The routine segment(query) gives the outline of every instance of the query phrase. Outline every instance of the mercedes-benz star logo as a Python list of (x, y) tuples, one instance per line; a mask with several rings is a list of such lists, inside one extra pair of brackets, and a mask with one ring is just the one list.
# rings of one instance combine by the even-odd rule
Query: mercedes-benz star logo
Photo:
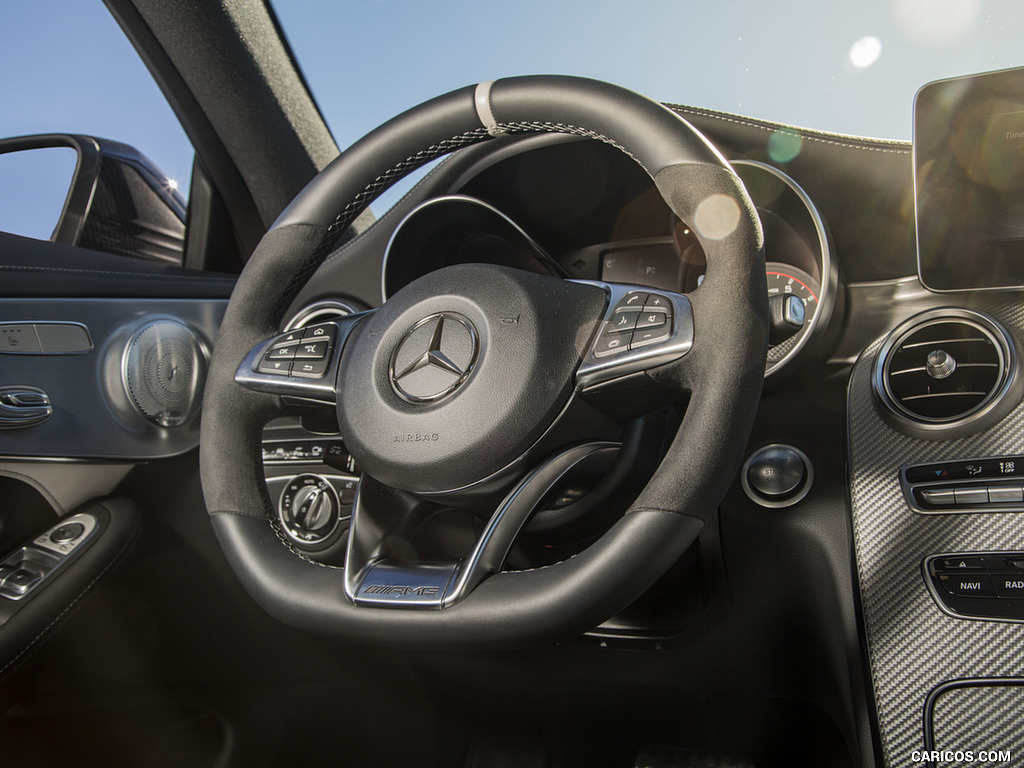
[(452, 393), (464, 383), (475, 365), (479, 349), (477, 333), (471, 321), (458, 313), (444, 312), (431, 315), (417, 322), (406, 332), (393, 353), (390, 365), (390, 377), (393, 388), (400, 397), (411, 403), (424, 403), (437, 401)]

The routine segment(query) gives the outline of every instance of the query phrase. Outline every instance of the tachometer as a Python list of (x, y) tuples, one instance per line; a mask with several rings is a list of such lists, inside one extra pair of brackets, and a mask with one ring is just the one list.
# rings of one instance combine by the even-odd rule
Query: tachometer
[(795, 335), (783, 342), (769, 349), (767, 361), (769, 370), (786, 356), (788, 352), (795, 347), (812, 326), (818, 307), (820, 291), (820, 283), (806, 272), (791, 265), (768, 261), (766, 265), (766, 275), (769, 296), (780, 294), (792, 294), (801, 299), (805, 308), (805, 319), (803, 328)]

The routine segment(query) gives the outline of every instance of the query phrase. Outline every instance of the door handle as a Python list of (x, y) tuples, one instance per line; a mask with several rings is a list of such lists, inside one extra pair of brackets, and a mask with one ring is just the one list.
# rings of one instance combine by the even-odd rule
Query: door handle
[(2, 386), (0, 390), (0, 429), (15, 429), (33, 426), (43, 422), (52, 416), (53, 408), (48, 395), (40, 389), (26, 386)]

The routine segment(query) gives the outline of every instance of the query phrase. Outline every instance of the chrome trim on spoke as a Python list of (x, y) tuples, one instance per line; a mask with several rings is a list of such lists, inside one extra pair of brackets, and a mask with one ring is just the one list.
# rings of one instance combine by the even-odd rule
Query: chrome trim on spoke
[(443, 598), (442, 607), (449, 607), (463, 599), (485, 578), (500, 569), (514, 540), (540, 502), (566, 474), (585, 460), (619, 450), (622, 444), (615, 442), (595, 442), (573, 447), (533, 470), (508, 494), (491, 517), (467, 560), (460, 565), (455, 580)]
[(542, 500), (565, 476), (584, 461), (620, 450), (619, 442), (604, 441), (587, 443), (569, 448), (528, 473), (507, 495), (492, 515), (469, 557), (460, 562), (439, 562), (405, 565), (385, 557), (381, 540), (365, 563), (358, 562), (354, 549), (359, 538), (361, 511), (361, 486), (357, 490), (351, 517), (345, 572), (345, 593), (354, 604), (379, 607), (433, 609), (448, 608), (467, 597), (477, 585), (490, 575), (499, 571), (516, 537)]

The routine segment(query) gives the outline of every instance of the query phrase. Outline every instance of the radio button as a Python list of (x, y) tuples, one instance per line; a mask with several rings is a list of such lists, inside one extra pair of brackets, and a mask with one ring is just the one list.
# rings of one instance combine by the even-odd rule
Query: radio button
[(990, 576), (998, 596), (1008, 598), (1024, 598), (1024, 575), (1011, 574), (1009, 575), (1002, 575)]

